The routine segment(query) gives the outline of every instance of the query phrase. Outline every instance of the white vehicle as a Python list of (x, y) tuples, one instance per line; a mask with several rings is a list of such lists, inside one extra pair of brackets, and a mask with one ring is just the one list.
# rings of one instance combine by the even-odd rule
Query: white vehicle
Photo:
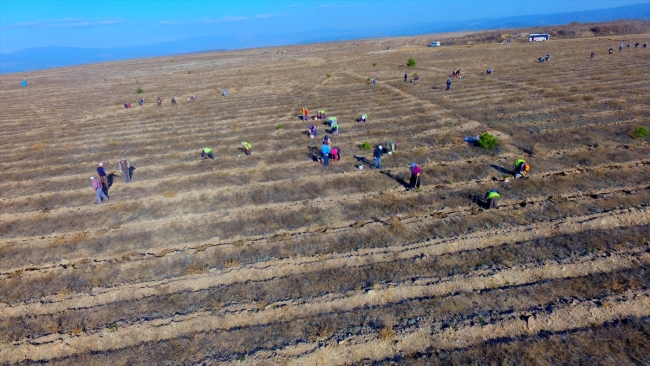
[(550, 35), (548, 34), (530, 34), (529, 38), (529, 42), (543, 41), (547, 41), (550, 39)]
[(431, 42), (429, 45), (429, 47), (438, 47), (440, 46), (440, 42), (438, 41), (433, 41), (435, 42)]

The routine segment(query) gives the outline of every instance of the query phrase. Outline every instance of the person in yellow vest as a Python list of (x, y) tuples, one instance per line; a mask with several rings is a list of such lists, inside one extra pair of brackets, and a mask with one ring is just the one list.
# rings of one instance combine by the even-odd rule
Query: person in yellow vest
[(207, 159), (208, 156), (209, 158), (214, 160), (214, 156), (212, 152), (212, 149), (206, 147), (202, 149), (201, 155), (203, 159)]
[(496, 189), (489, 189), (486, 194), (485, 199), (487, 204), (487, 208), (489, 209), (498, 207), (498, 200), (500, 197), (500, 195)]
[(242, 148), (246, 155), (251, 155), (251, 152), (252, 146), (250, 143), (246, 142), (241, 142), (241, 144)]
[(524, 159), (518, 159), (515, 164), (515, 178), (523, 177), (527, 176), (527, 175), (530, 170), (530, 165), (526, 163)]

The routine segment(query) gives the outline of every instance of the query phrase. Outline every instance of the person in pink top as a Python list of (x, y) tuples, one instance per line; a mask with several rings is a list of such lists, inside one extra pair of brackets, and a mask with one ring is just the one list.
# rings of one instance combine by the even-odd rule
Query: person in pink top
[(412, 164), (411, 162), (411, 172), (410, 185), (410, 189), (420, 188), (421, 184), (421, 179), (422, 169), (413, 162)]
[(96, 193), (97, 203), (101, 204), (103, 200), (109, 200), (103, 190), (102, 183), (93, 176), (91, 176), (90, 179), (92, 183), (92, 186)]

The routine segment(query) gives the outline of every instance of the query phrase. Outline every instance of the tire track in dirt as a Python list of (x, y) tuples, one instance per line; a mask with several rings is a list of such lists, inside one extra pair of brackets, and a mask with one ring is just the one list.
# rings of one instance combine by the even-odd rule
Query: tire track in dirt
[(9, 305), (0, 303), (1, 316), (6, 317), (51, 314), (70, 309), (90, 308), (117, 301), (134, 300), (157, 295), (195, 291), (246, 281), (261, 281), (295, 274), (326, 270), (336, 268), (362, 266), (371, 263), (382, 263), (424, 255), (435, 256), (462, 251), (491, 247), (509, 243), (566, 234), (570, 234), (596, 228), (605, 229), (650, 224), (650, 206), (613, 215), (609, 212), (523, 226), (484, 230), (470, 234), (442, 239), (429, 239), (413, 243), (380, 248), (358, 249), (354, 251), (313, 257), (294, 257), (283, 259), (272, 259), (266, 262), (231, 269), (219, 270), (199, 275), (187, 275), (174, 278), (130, 284), (109, 288), (94, 288), (88, 293), (73, 294), (62, 300), (60, 295), (47, 296), (36, 302), (29, 302)]
[[(425, 297), (438, 297), (453, 293), (473, 291), (504, 286), (508, 283), (522, 284), (536, 282), (543, 279), (581, 277), (594, 273), (607, 272), (639, 265), (639, 262), (650, 263), (650, 254), (644, 252), (633, 258), (628, 256), (624, 257), (613, 254), (609, 257), (584, 259), (571, 264), (553, 261), (531, 267), (511, 268), (491, 275), (457, 276), (432, 285), (428, 279), (422, 279), (411, 285), (404, 285), (378, 290), (342, 295), (328, 295), (297, 304), (290, 302), (279, 304), (278, 310), (272, 314), (265, 312), (258, 313), (250, 311), (228, 312), (221, 316), (202, 311), (186, 315), (177, 315), (172, 318), (160, 319), (124, 326), (114, 333), (102, 330), (98, 332), (69, 337), (58, 334), (3, 345), (7, 352), (0, 354), (5, 362), (14, 363), (28, 358), (34, 361), (39, 361), (70, 356), (81, 352), (108, 351), (131, 346), (151, 341), (158, 341), (180, 337), (203, 332), (256, 326), (274, 323), (281, 317), (283, 322), (335, 311), (351, 312), (357, 308), (390, 304)], [(627, 302), (625, 309), (644, 307), (645, 315), (650, 314), (650, 297), (645, 297), (641, 304), (635, 304), (636, 299)], [(646, 295), (648, 291), (640, 291)]]

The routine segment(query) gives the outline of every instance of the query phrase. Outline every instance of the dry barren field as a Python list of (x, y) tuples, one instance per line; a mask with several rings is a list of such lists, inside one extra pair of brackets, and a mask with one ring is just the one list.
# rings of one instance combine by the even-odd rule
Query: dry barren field
[[(431, 38), (414, 37), (197, 54), (106, 63), (0, 76), (0, 364), (111, 365), (153, 364), (370, 365), (414, 364), (467, 365), (650, 364), (650, 139), (630, 137), (638, 126), (650, 127), (650, 48), (617, 49), (618, 44), (650, 41), (648, 35), (556, 40), (550, 42), (423, 47)], [(298, 116), (303, 106), (339, 117), (340, 135), (331, 138), (342, 151), (342, 159), (326, 167), (313, 161), (327, 127), (319, 123), (320, 137), (309, 140)], [(123, 155), (137, 168), (129, 184), (116, 174), (106, 204), (97, 205), (89, 180), (100, 160), (112, 171)], [(359, 149), (360, 143), (383, 144), (389, 139), (399, 143), (397, 152), (383, 158), (383, 170), (357, 169), (358, 160), (372, 160), (372, 152)], [(531, 177), (505, 183), (497, 181), (522, 157), (532, 165)], [(500, 140), (492, 151), (469, 145), (462, 138), (488, 131)], [(475, 198), (496, 187), (502, 195), (499, 209), (485, 210)], [(422, 189), (406, 191), (411, 161), (424, 168)], [(253, 155), (238, 157), (241, 140), (253, 144)], [(451, 91), (445, 91), (445, 81), (458, 68), (464, 78), (454, 79)], [(200, 148), (212, 147), (216, 160), (201, 160)], [(404, 83), (404, 73), (420, 75), (420, 83)], [(368, 114), (367, 124), (354, 122), (363, 112)], [(408, 57), (416, 59), (416, 67), (405, 66)], [(155, 107), (155, 97), (162, 96), (165, 104)], [(536, 62), (550, 52), (550, 62)]]

